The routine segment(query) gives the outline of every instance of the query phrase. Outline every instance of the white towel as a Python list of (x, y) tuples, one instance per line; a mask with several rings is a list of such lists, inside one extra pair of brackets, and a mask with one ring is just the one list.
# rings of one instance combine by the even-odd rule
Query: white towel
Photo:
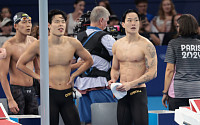
[(127, 91), (120, 91), (116, 90), (117, 87), (123, 84), (121, 83), (112, 83), (111, 86), (111, 90), (114, 95), (118, 100), (122, 98), (126, 95), (127, 95)]

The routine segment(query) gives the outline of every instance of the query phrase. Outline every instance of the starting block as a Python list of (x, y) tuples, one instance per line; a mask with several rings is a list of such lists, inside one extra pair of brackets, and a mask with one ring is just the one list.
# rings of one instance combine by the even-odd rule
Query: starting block
[(200, 99), (189, 99), (190, 107), (190, 109), (198, 114), (200, 114)]
[(189, 99), (190, 107), (179, 107), (179, 109), (176, 109), (175, 112), (175, 120), (178, 124), (183, 125), (183, 124), (186, 125), (200, 125), (200, 99)]
[(151, 110), (153, 111), (148, 111), (149, 117), (149, 125), (177, 125), (177, 124), (174, 120), (174, 111), (162, 110)]
[(41, 123), (40, 119), (41, 121), (41, 116), (39, 115), (9, 115), (10, 119), (23, 125), (39, 125), (41, 124), (40, 121)]
[(4, 108), (2, 103), (0, 103), (0, 125), (22, 125), (18, 123), (11, 120), (10, 119), (5, 109)]

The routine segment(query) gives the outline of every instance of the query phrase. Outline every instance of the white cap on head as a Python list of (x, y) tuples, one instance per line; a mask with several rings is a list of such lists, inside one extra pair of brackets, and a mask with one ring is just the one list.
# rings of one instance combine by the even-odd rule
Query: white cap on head
[(0, 27), (2, 27), (9, 23), (10, 21), (12, 24), (12, 20), (9, 18), (4, 18), (2, 22), (0, 23)]

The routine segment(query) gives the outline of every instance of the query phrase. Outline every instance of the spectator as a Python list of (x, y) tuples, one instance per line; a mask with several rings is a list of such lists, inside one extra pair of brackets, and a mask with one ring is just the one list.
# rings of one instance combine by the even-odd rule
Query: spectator
[(2, 31), (0, 34), (0, 48), (4, 43), (4, 42), (14, 36), (15, 34), (16, 33), (12, 32), (13, 25), (13, 21), (9, 18), (4, 18), (2, 22), (0, 23), (0, 27)]
[(148, 0), (135, 0), (135, 4), (139, 15), (145, 15), (147, 18), (149, 22), (154, 18), (154, 16), (148, 13), (147, 12), (148, 4)]
[(36, 38), (37, 39), (39, 39), (39, 26), (37, 25), (33, 27), (30, 35)]
[(66, 29), (67, 35), (74, 35), (74, 29), (77, 24), (79, 20), (79, 19), (83, 13), (85, 6), (85, 1), (83, 0), (76, 0), (74, 4), (74, 11), (73, 13), (69, 13), (67, 16), (67, 20), (66, 24), (67, 22)]
[(151, 32), (150, 28), (150, 24), (147, 18), (144, 14), (141, 14), (140, 17), (140, 21), (139, 34), (145, 37), (151, 41), (154, 45), (160, 45), (160, 40), (158, 36), (158, 34), (154, 33)]
[[(40, 26), (36, 25), (32, 28), (31, 34), (29, 34), (39, 40), (40, 36), (39, 38), (39, 27)], [(50, 32), (48, 28), (48, 37), (50, 34)]]
[[(158, 16), (154, 17), (153, 21), (152, 19), (152, 24), (153, 24), (151, 28), (152, 32), (169, 32), (171, 27), (171, 21), (173, 16), (176, 15), (176, 12), (174, 4), (173, 4), (172, 0), (162, 0), (160, 4), (159, 10), (158, 12)], [(161, 45), (162, 45), (162, 41), (163, 41), (164, 34), (159, 34), (159, 37), (161, 41)]]
[(120, 25), (119, 24), (119, 20), (117, 16), (118, 15), (111, 15), (109, 18), (108, 26)]
[(5, 17), (10, 18), (11, 18), (12, 14), (10, 8), (6, 7), (3, 7), (1, 10), (1, 14), (2, 18), (7, 18)]
[(3, 20), (3, 18), (0, 14), (0, 24)]
[[(165, 107), (167, 108), (166, 101), (169, 102), (169, 110), (173, 110), (177, 109), (181, 106), (189, 106), (189, 99), (195, 98), (199, 98), (200, 96), (200, 66), (199, 68), (200, 61), (200, 57), (198, 56), (200, 52), (199, 48), (200, 44), (200, 40), (197, 39), (196, 36), (198, 33), (198, 23), (194, 16), (193, 16), (189, 14), (184, 14), (178, 19), (177, 24), (177, 29), (179, 37), (170, 41), (167, 49), (165, 61), (167, 64), (165, 75), (165, 82), (164, 86), (162, 102)], [(168, 97), (170, 85), (173, 83), (174, 90), (174, 95), (169, 95)], [(175, 74), (174, 79), (173, 78), (174, 72)], [(171, 82), (173, 79), (174, 81), (175, 82)]]
[(114, 13), (111, 8), (108, 0), (102, 0), (99, 2), (99, 6), (103, 6), (104, 7), (109, 11), (110, 15), (113, 15)]
[(163, 39), (162, 45), (168, 45), (169, 41), (172, 39), (176, 38), (177, 36), (177, 26), (176, 28), (177, 24), (177, 22), (178, 18), (182, 15), (181, 14), (177, 14), (173, 16), (172, 19), (171, 25), (170, 32), (165, 33), (165, 35)]

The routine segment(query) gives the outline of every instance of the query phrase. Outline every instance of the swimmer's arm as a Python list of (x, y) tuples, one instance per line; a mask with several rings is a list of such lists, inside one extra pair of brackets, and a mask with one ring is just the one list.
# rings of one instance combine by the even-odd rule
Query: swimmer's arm
[(5, 58), (1, 60), (0, 61), (0, 81), (5, 94), (8, 100), (8, 101), (12, 101), (14, 100), (12, 95), (11, 92), (9, 83), (7, 77), (7, 75), (9, 71), (9, 67), (11, 55), (12, 48), (8, 48), (10, 47), (6, 44), (5, 43), (3, 47), (6, 49), (7, 53), (7, 54), (6, 58)]
[(140, 85), (149, 81), (157, 77), (157, 57), (156, 50), (153, 44), (149, 42), (146, 46), (145, 50), (144, 48), (145, 57), (146, 71), (142, 76), (135, 80), (131, 82), (130, 81), (131, 88), (135, 86)]
[(35, 73), (38, 74), (40, 74), (40, 61), (36, 56), (33, 61)]
[(34, 73), (31, 69), (27, 68), (26, 65), (28, 62), (33, 61), (33, 60), (39, 53), (39, 42), (35, 42), (31, 44), (28, 48), (20, 57), (18, 61), (16, 66), (17, 68), (18, 69), (24, 73), (36, 79), (40, 79), (40, 78), (39, 74)]
[(72, 78), (73, 76), (74, 78), (81, 74), (82, 73), (93, 65), (93, 60), (89, 52), (83, 47), (79, 41), (74, 39), (74, 42), (73, 42), (76, 49), (76, 54), (84, 61), (82, 65), (72, 74)]
[(71, 71), (72, 71), (80, 67), (84, 62), (81, 58), (78, 62), (71, 64)]
[(110, 76), (111, 74), (111, 80), (113, 83), (117, 81), (119, 77), (119, 62), (116, 56), (116, 46), (114, 43), (112, 50), (113, 55), (112, 66)]

